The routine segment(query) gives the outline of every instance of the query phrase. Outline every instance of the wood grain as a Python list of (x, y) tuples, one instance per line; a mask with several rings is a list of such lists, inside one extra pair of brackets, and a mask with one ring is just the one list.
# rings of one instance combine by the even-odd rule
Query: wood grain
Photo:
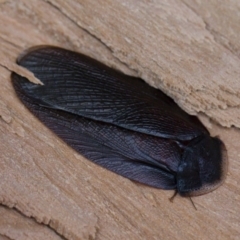
[[(240, 48), (239, 1), (221, 2), (216, 0), (210, 1), (167, 1), (101, 0), (95, 1), (43, 0), (0, 1), (0, 82), (0, 154), (0, 238), (5, 239), (63, 239), (239, 239), (240, 233), (240, 130), (236, 127), (240, 127)], [(226, 182), (217, 191), (193, 199), (198, 211), (193, 208), (188, 198), (175, 197), (173, 204), (168, 200), (174, 192), (159, 190), (137, 184), (95, 165), (71, 149), (35, 118), (21, 103), (15, 95), (10, 79), (11, 70), (34, 80), (32, 75), (15, 64), (17, 56), (27, 48), (39, 44), (59, 46), (86, 54), (128, 74), (142, 77), (146, 82), (164, 91), (176, 100), (178, 104), (190, 113), (198, 114), (213, 135), (219, 135), (227, 146), (229, 159), (229, 171)]]

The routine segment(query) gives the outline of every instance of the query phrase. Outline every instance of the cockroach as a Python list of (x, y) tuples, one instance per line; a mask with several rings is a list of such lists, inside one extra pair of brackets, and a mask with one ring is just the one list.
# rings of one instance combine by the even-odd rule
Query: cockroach
[(30, 49), (20, 56), (17, 63), (26, 68), (42, 81), (43, 85), (34, 84), (27, 79), (15, 73), (12, 74), (12, 82), (17, 95), (26, 107), (49, 128), (74, 149), (90, 160), (99, 165), (131, 180), (157, 188), (168, 190), (175, 190), (182, 196), (188, 197), (200, 195), (210, 192), (220, 186), (225, 178), (227, 170), (227, 153), (224, 143), (217, 137), (211, 137), (208, 131), (197, 117), (187, 114), (169, 97), (161, 91), (150, 86), (139, 78), (126, 75), (82, 54), (52, 46), (41, 46)]

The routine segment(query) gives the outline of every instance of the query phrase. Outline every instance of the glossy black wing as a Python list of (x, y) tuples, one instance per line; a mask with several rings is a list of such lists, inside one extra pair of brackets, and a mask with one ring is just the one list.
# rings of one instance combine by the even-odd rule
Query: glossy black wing
[(31, 50), (19, 59), (18, 63), (33, 72), (35, 76), (43, 82), (45, 86), (35, 85), (29, 82), (24, 83), (21, 87), (26, 89), (26, 94), (43, 106), (61, 110), (91, 119), (113, 124), (128, 129), (156, 136), (167, 138), (182, 140), (190, 140), (202, 134), (209, 134), (204, 126), (200, 123), (198, 119), (187, 114), (183, 111), (168, 97), (160, 91), (149, 86), (140, 79), (127, 76), (104, 65), (86, 56), (66, 50), (54, 47), (42, 47)]
[(47, 126), (61, 138), (77, 151), (94, 162), (116, 173), (132, 180), (154, 187), (164, 189), (176, 189), (176, 181), (175, 177), (180, 159), (180, 151), (178, 147), (174, 142), (125, 129), (114, 125), (88, 119), (60, 110), (46, 108), (38, 105), (38, 102), (28, 97), (22, 88), (22, 84), (27, 82), (27, 80), (13, 73), (12, 78), (15, 89), (19, 97), (26, 106)]

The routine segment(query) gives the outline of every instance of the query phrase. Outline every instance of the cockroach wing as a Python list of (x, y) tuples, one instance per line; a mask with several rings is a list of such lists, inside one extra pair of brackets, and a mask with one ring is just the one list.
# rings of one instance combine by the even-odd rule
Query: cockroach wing
[(196, 117), (192, 117), (179, 108), (172, 100), (160, 91), (149, 86), (140, 79), (127, 76), (104, 65), (95, 60), (83, 55), (66, 50), (54, 47), (39, 47), (29, 51), (19, 58), (18, 63), (33, 72), (35, 76), (41, 80), (44, 84), (43, 86), (34, 84), (27, 82), (22, 86), (30, 97), (35, 100), (42, 106), (61, 110), (91, 119), (113, 124), (127, 129), (165, 138), (181, 140), (190, 140), (200, 135), (209, 133)]
[(180, 150), (176, 143), (168, 140), (129, 130), (109, 124), (84, 118), (61, 110), (51, 109), (40, 106), (35, 100), (30, 98), (26, 95), (25, 88), (21, 88), (28, 80), (13, 73), (12, 78), (14, 87), (19, 97), (22, 101), (30, 110), (36, 116), (47, 126), (74, 149), (95, 163), (100, 165), (118, 174), (135, 181), (154, 187), (164, 189), (176, 189), (176, 173), (180, 159)]

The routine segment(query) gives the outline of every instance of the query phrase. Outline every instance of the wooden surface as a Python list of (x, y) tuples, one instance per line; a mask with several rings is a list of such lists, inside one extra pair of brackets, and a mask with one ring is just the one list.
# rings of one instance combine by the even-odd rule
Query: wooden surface
[[(1, 0), (0, 5), (0, 121), (0, 239), (240, 239), (240, 129), (240, 89), (240, 4), (239, 0), (225, 1), (190, 0), (176, 1), (97, 0), (93, 1), (81, 0), (77, 1), (63, 0)], [(132, 182), (93, 164), (71, 149), (44, 126), (20, 103), (13, 90), (10, 79), (11, 70), (33, 79), (32, 75), (15, 64), (16, 57), (27, 48), (40, 44), (55, 45), (84, 53), (126, 73), (141, 77), (150, 84), (163, 90), (171, 96), (186, 110), (190, 113), (198, 114), (213, 135), (219, 135), (227, 146), (229, 159), (229, 172), (225, 183), (214, 192), (193, 199), (198, 211), (193, 208), (189, 199), (177, 196), (172, 204), (169, 199), (174, 192), (154, 189)]]

